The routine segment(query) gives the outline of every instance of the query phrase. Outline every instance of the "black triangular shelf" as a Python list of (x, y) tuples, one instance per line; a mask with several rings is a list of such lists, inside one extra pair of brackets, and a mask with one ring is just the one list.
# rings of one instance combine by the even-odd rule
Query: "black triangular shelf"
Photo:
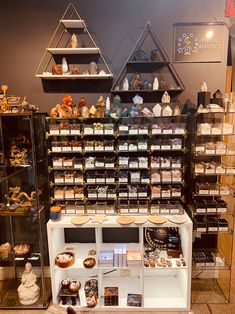
[[(122, 102), (127, 103), (131, 103), (134, 95), (138, 93), (144, 100), (144, 102), (155, 102), (160, 100), (164, 92), (167, 91), (173, 99), (184, 90), (184, 86), (173, 66), (170, 62), (159, 40), (156, 36), (151, 28), (150, 22), (148, 22), (138, 39), (128, 58), (111, 89), (111, 93), (120, 95)], [(130, 90), (131, 81), (135, 73), (140, 73), (143, 82), (147, 80), (152, 83), (156, 75), (163, 84), (159, 84), (159, 90), (153, 90), (151, 89), (147, 90), (143, 89), (137, 90)], [(129, 83), (129, 90), (123, 90), (122, 86), (125, 78), (127, 78)], [(157, 51), (157, 55), (155, 59), (150, 55), (153, 50)], [(142, 58), (136, 55), (136, 53), (141, 51), (146, 53), (142, 55)]]
[[(73, 4), (69, 4), (62, 17), (48, 45), (36, 72), (35, 76), (42, 79), (44, 91), (49, 92), (95, 92), (99, 91), (99, 86), (105, 93), (105, 91), (109, 92), (112, 82), (112, 74), (109, 67), (86, 26), (85, 21), (81, 18)], [(77, 66), (79, 70), (79, 73), (73, 74), (69, 73), (61, 74), (52, 74), (52, 68), (54, 64), (62, 65), (62, 57), (65, 57), (68, 65), (70, 73), (73, 66)], [(98, 69), (98, 74), (89, 74), (89, 66), (92, 61), (96, 62)], [(78, 48), (71, 48), (70, 43), (72, 34), (76, 35), (78, 43)], [(88, 84), (89, 80), (94, 83), (95, 79), (96, 84)], [(99, 73), (102, 69), (105, 73)], [(92, 88), (95, 85), (95, 90)], [(105, 79), (106, 84), (103, 83)]]

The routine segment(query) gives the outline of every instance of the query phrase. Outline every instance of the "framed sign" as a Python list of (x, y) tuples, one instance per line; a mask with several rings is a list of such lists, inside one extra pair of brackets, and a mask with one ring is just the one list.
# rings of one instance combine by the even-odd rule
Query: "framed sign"
[(225, 32), (227, 24), (223, 22), (209, 22), (211, 23), (203, 22), (185, 22), (180, 23), (174, 23), (174, 62), (221, 62), (223, 57), (224, 42), (226, 37)]

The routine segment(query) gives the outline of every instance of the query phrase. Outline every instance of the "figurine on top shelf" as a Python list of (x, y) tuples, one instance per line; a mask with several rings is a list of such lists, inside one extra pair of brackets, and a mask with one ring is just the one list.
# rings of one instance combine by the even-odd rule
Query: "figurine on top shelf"
[(161, 102), (167, 104), (165, 103), (170, 103), (170, 99), (171, 101), (170, 96), (167, 91), (165, 91), (161, 99)]
[(207, 85), (205, 81), (203, 82), (202, 82), (200, 90), (202, 91), (200, 92), (206, 92), (207, 90)]
[(131, 82), (131, 90), (141, 90), (142, 88), (142, 81), (140, 73), (136, 72), (138, 73), (135, 73)]
[(71, 37), (71, 41), (70, 42), (71, 48), (77, 48), (78, 46), (78, 42), (77, 37), (75, 33), (73, 33)]

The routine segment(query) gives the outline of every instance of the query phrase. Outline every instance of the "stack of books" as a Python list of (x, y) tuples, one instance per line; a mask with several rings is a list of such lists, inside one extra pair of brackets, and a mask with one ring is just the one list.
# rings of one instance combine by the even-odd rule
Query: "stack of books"
[(130, 267), (141, 267), (141, 251), (139, 250), (127, 250), (127, 266)]

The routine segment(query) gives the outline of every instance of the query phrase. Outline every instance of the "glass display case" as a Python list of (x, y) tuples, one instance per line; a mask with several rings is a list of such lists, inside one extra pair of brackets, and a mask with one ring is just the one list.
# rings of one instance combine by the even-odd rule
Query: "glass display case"
[[(46, 153), (44, 142), (45, 138), (44, 126), (45, 114), (37, 114), (25, 113), (23, 114), (4, 114), (0, 115), (0, 139), (1, 163), (0, 167), (1, 171), (0, 176), (0, 264), (1, 268), (0, 273), (0, 308), (46, 308), (50, 299), (50, 280), (45, 278), (44, 264), (48, 261), (47, 250), (47, 242), (45, 228), (47, 217), (47, 185), (47, 169), (46, 162), (44, 157)], [(34, 275), (30, 272), (30, 263), (32, 267)]]

